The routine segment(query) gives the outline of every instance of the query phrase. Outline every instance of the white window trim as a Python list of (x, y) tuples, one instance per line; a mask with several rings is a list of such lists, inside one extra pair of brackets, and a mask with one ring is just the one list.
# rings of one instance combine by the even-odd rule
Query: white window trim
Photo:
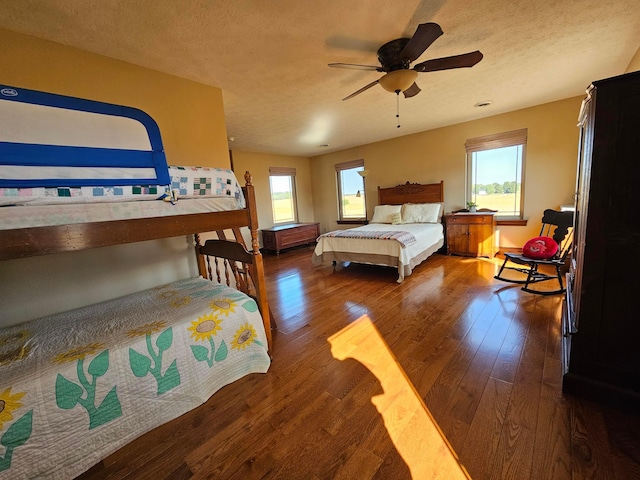
[(471, 166), (472, 153), (482, 151), (495, 149), (512, 146), (523, 145), (522, 154), (520, 200), (520, 215), (518, 216), (497, 214), (497, 217), (503, 219), (524, 219), (525, 178), (526, 150), (528, 134), (528, 129), (520, 129), (477, 137), (469, 139), (465, 142), (466, 156), (466, 178), (465, 203), (470, 200), (472, 175), (470, 170)]
[[(343, 214), (342, 196), (342, 192), (340, 175), (342, 171), (349, 170), (361, 167), (364, 169), (364, 159), (357, 159), (339, 163), (334, 165), (336, 172), (337, 199), (338, 207), (338, 222), (361, 221), (366, 220), (367, 213), (366, 196), (366, 191), (365, 194), (364, 217), (353, 217), (345, 218)], [(363, 190), (366, 188), (365, 177), (362, 177), (363, 186)]]
[(297, 191), (296, 186), (296, 167), (269, 167), (269, 177), (278, 176), (286, 176), (291, 177), (293, 212), (294, 219), (292, 221), (288, 220), (284, 221), (275, 221), (275, 213), (273, 210), (273, 193), (271, 190), (271, 179), (270, 182), (270, 196), (272, 215), (274, 225), (284, 225), (294, 223), (298, 223)]

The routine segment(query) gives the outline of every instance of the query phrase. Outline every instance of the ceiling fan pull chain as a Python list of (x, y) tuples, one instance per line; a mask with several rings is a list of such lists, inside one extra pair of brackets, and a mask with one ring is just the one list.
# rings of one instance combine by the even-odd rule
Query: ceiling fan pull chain
[(397, 128), (400, 128), (399, 115), (399, 91), (396, 92), (397, 98), (397, 111), (396, 115), (397, 121)]

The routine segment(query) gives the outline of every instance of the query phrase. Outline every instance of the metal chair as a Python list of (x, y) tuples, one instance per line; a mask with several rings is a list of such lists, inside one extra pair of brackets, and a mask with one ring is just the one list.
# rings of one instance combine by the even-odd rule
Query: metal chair
[[(573, 229), (569, 230), (573, 223), (573, 211), (556, 211), (548, 208), (543, 215), (540, 236), (552, 237), (558, 246), (558, 251), (553, 257), (546, 259), (536, 259), (528, 257), (523, 253), (505, 253), (505, 259), (498, 273), (494, 278), (508, 282), (524, 284), (521, 290), (534, 294), (545, 295), (550, 295), (564, 293), (565, 289), (562, 278), (566, 259), (571, 250), (573, 235)], [(553, 290), (539, 290), (530, 288), (530, 284), (557, 279), (560, 288)], [(526, 279), (520, 278), (516, 279), (503, 277), (505, 270), (513, 270), (526, 275)], [(539, 270), (540, 265), (548, 271), (555, 270), (555, 274), (546, 273)]]

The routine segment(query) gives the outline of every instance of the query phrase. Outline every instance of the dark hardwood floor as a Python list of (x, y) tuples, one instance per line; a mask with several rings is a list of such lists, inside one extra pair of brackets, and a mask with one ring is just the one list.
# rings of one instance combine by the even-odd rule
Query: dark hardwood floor
[[(206, 404), (147, 434), (104, 460), (80, 478), (157, 479), (391, 479), (454, 478), (449, 444), (472, 479), (640, 479), (640, 418), (561, 393), (560, 330), (561, 296), (540, 296), (521, 292), (518, 286), (493, 279), (497, 261), (433, 255), (399, 285), (392, 269), (359, 265), (343, 268), (313, 267), (310, 247), (265, 257), (269, 301), (279, 329), (274, 334), (273, 362), (268, 374), (248, 376), (220, 390)], [(429, 414), (434, 418), (445, 438), (434, 436)]]

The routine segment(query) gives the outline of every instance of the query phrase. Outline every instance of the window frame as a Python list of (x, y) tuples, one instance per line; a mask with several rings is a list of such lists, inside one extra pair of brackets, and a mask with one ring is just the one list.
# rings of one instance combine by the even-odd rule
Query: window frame
[(354, 170), (357, 172), (365, 170), (364, 165), (364, 159), (358, 159), (345, 162), (342, 162), (334, 165), (336, 172), (336, 178), (338, 213), (338, 223), (365, 223), (367, 220), (367, 201), (365, 177), (361, 175), (360, 176), (362, 184), (361, 196), (364, 196), (364, 209), (362, 217), (345, 217), (343, 206), (342, 179), (341, 175), (344, 171)]
[[(285, 225), (298, 223), (297, 191), (296, 186), (296, 169), (293, 167), (269, 167), (269, 182), (272, 218), (274, 225)], [(272, 177), (289, 177), (290, 179), (292, 200), (293, 214), (293, 220), (276, 221), (276, 216), (275, 214), (273, 193), (271, 181)]]
[(520, 215), (513, 215), (501, 214), (499, 210), (496, 215), (496, 219), (504, 221), (513, 220), (524, 220), (525, 198), (525, 185), (526, 157), (528, 130), (525, 128), (468, 139), (465, 143), (466, 155), (466, 178), (465, 203), (473, 200), (474, 196), (473, 191), (472, 178), (473, 154), (479, 152), (514, 146), (522, 146), (520, 176), (519, 205)]

